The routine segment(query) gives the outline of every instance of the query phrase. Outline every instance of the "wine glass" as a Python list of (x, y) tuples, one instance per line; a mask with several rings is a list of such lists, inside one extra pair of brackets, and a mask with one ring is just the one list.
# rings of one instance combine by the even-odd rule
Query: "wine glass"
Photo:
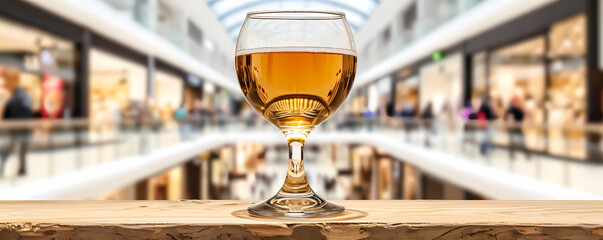
[(306, 138), (315, 127), (327, 119), (341, 106), (351, 89), (354, 80), (356, 68), (356, 55), (355, 44), (352, 33), (344, 13), (331, 11), (297, 10), (280, 10), (278, 11), (260, 11), (248, 13), (237, 40), (235, 61), (239, 84), (249, 104), (266, 119), (282, 131), (289, 145), (289, 161), (286, 179), (282, 187), (276, 195), (266, 201), (249, 206), (248, 212), (258, 216), (278, 218), (297, 218), (320, 217), (335, 215), (345, 211), (343, 206), (326, 201), (315, 194), (306, 180), (302, 151)]

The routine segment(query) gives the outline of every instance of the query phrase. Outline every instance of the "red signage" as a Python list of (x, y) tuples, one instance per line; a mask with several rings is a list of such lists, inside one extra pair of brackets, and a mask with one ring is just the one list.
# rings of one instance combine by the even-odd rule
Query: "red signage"
[(45, 74), (43, 77), (42, 96), (42, 107), (41, 112), (42, 118), (59, 118), (62, 116), (64, 101), (64, 96), (63, 87), (64, 83), (63, 80), (57, 77)]

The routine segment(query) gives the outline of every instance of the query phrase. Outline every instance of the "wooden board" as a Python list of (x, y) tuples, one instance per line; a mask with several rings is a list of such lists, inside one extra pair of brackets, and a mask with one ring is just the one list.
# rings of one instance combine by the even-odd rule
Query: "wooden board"
[(302, 220), (281, 220), (257, 218), (247, 215), (246, 208), (252, 201), (208, 201), (186, 200), (182, 201), (0, 201), (0, 239), (43, 238), (54, 239), (260, 239), (264, 238), (277, 239), (449, 239), (603, 239), (603, 201), (404, 201), (400, 200), (386, 201), (335, 201), (347, 207), (346, 213), (336, 217)]

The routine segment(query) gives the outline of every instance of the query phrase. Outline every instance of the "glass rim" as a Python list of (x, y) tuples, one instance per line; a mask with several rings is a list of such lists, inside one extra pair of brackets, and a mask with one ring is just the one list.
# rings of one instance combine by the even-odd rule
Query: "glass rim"
[(330, 20), (345, 19), (345, 13), (339, 11), (319, 10), (308, 10), (306, 9), (302, 10), (290, 9), (288, 10), (268, 10), (252, 11), (247, 13), (247, 18), (254, 19), (262, 19), (285, 20)]

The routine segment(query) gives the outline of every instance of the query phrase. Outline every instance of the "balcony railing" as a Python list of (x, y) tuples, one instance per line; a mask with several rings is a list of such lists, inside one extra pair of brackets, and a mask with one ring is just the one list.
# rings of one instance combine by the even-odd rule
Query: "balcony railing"
[(168, 41), (185, 52), (216, 70), (227, 76), (234, 76), (234, 59), (228, 59), (218, 51), (206, 45), (210, 45), (211, 39), (203, 38), (204, 34), (200, 33), (200, 39), (194, 40), (188, 35), (186, 27), (187, 20), (181, 9), (177, 9), (171, 6), (163, 6), (163, 7), (155, 6), (161, 1), (109, 0), (101, 0), (121, 15), (131, 20), (162, 38)]
[[(359, 49), (360, 53), (359, 59), (363, 59), (359, 67), (359, 71), (363, 71), (373, 66), (389, 56), (405, 48), (414, 42), (419, 40), (436, 29), (452, 19), (466, 12), (479, 4), (482, 0), (464, 0), (442, 1), (434, 1), (427, 0), (423, 1), (417, 1), (417, 4), (435, 3), (435, 6), (421, 8), (423, 12), (419, 13), (415, 21), (406, 29), (390, 31), (389, 39), (381, 39), (384, 37), (381, 34), (377, 35), (370, 42), (365, 49)], [(421, 11), (416, 9), (415, 5), (415, 11)], [(391, 26), (397, 26), (395, 23)]]
[[(356, 136), (381, 136), (405, 146), (412, 146), (469, 160), (477, 164), (496, 168), (546, 182), (602, 196), (599, 178), (603, 169), (600, 138), (603, 133), (603, 127), (599, 125), (567, 126), (535, 126), (512, 124), (501, 122), (475, 122), (390, 118), (380, 119), (332, 118), (308, 138), (308, 145), (328, 143), (371, 144), (347, 139)], [(254, 142), (253, 138), (223, 138), (228, 135), (243, 136), (249, 131), (252, 136), (262, 135), (278, 140), (279, 131), (261, 118), (193, 118), (180, 121), (124, 121), (119, 124), (95, 123), (82, 119), (66, 121), (23, 121), (17, 122), (5, 121), (0, 124), (0, 149), (2, 153), (2, 170), (1, 187), (9, 188), (79, 170), (135, 156), (144, 156), (156, 150), (207, 136), (220, 137), (226, 145), (241, 142)], [(312, 139), (313, 135), (329, 137), (315, 143)], [(308, 165), (315, 164), (309, 156)], [(267, 139), (256, 139), (261, 143)], [(403, 154), (400, 160), (405, 161)]]

